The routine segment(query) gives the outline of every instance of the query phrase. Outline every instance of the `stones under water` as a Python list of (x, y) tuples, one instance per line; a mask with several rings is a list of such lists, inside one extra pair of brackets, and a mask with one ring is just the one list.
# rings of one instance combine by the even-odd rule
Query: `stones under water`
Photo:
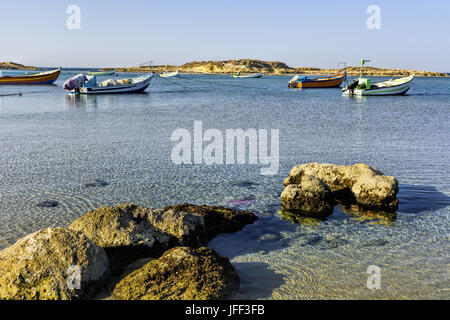
[(88, 188), (91, 187), (103, 187), (108, 185), (110, 184), (106, 181), (101, 179), (94, 179), (84, 184), (84, 187)]
[(41, 207), (49, 207), (47, 208), (55, 207), (59, 206), (59, 202), (55, 200), (43, 200), (36, 203), (36, 206)]

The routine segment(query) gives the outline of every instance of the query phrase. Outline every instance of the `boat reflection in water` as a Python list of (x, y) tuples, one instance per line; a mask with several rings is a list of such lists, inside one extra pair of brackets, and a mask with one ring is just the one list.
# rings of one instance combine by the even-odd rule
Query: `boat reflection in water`
[(90, 107), (97, 108), (98, 104), (97, 100), (97, 96), (93, 95), (79, 95), (72, 94), (68, 95), (65, 95), (65, 106), (69, 108), (78, 107)]

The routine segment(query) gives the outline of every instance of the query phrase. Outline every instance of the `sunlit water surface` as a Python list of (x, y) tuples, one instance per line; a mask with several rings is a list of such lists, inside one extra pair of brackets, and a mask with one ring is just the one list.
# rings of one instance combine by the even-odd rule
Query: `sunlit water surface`
[[(49, 226), (65, 226), (84, 213), (99, 206), (130, 202), (144, 206), (155, 207), (184, 202), (231, 206), (256, 212), (260, 220), (236, 233), (219, 235), (209, 245), (220, 253), (230, 258), (241, 276), (242, 289), (237, 298), (308, 299), (331, 298), (450, 298), (449, 264), (450, 146), (449, 116), (450, 79), (417, 78), (407, 96), (393, 97), (344, 98), (339, 89), (295, 90), (287, 88), (288, 76), (267, 76), (260, 79), (234, 79), (225, 76), (183, 75), (184, 79), (155, 79), (146, 94), (69, 97), (61, 87), (64, 80), (74, 74), (63, 73), (54, 86), (0, 86), (0, 249), (29, 233)], [(349, 165), (362, 161), (398, 178), (400, 185), (400, 208), (395, 216), (336, 207), (333, 215), (323, 222), (300, 219), (282, 219), (279, 213), (282, 182), (294, 165), (315, 161)], [(202, 121), (204, 129), (216, 128), (225, 133), (225, 129), (280, 129), (280, 168), (277, 175), (261, 176), (259, 165), (174, 165), (170, 156), (174, 144), (169, 137), (176, 128), (186, 128), (192, 132), (195, 120)], [(381, 289), (369, 290), (366, 284), (370, 264), (381, 268)], [(37, 207), (37, 203), (44, 200), (59, 201), (58, 207)], [(108, 185), (88, 187), (84, 185), (95, 179), (105, 180)], [(1, 96), (21, 92), (22, 96)]]

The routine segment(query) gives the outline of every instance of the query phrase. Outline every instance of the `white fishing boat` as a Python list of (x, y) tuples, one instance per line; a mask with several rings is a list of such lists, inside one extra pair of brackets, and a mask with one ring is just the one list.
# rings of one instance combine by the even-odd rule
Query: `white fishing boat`
[(150, 84), (153, 74), (135, 77), (133, 78), (125, 78), (116, 80), (114, 79), (109, 79), (98, 83), (96, 77), (97, 76), (85, 76), (81, 74), (67, 80), (63, 87), (71, 93), (74, 94), (109, 94), (132, 93), (137, 93), (144, 92)]
[(250, 74), (242, 75), (239, 73), (236, 74), (232, 76), (235, 78), (261, 78), (264, 74), (265, 73), (260, 73)]
[(160, 77), (167, 78), (174, 77), (178, 77), (179, 73), (178, 69), (177, 71), (171, 72), (163, 72), (161, 75), (160, 73)]
[(370, 60), (361, 59), (360, 76), (359, 78), (355, 79), (349, 84), (348, 84), (342, 89), (343, 95), (352, 96), (374, 96), (397, 95), (402, 95), (406, 93), (409, 89), (411, 85), (414, 78), (414, 74), (404, 77), (396, 79), (391, 79), (386, 81), (374, 82), (369, 78), (362, 78), (362, 69), (365, 62), (369, 62)]
[(362, 78), (356, 79), (347, 86), (343, 88), (343, 94), (351, 96), (353, 95), (360, 96), (389, 95), (403, 95), (409, 90), (411, 85), (414, 78), (414, 74), (409, 76), (401, 78), (396, 79), (392, 79), (385, 81), (371, 83), (371, 79), (367, 78)]
[(90, 75), (113, 75), (117, 72), (116, 71), (115, 69), (107, 69), (109, 70), (105, 70), (91, 71), (87, 73)]

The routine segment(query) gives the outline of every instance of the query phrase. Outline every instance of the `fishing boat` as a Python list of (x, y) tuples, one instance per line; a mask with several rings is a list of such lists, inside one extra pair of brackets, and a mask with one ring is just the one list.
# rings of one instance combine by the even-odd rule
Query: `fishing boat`
[(334, 75), (322, 78), (309, 78), (306, 76), (302, 76), (296, 75), (289, 81), (288, 86), (290, 88), (336, 88), (340, 86), (346, 79), (346, 72)]
[(153, 74), (135, 77), (133, 78), (127, 78), (115, 80), (116, 79), (109, 79), (101, 82), (97, 82), (96, 76), (85, 76), (82, 73), (66, 81), (63, 86), (68, 91), (73, 94), (110, 94), (133, 93), (137, 93), (144, 92), (150, 84)]
[(108, 70), (101, 70), (88, 72), (89, 75), (113, 75), (117, 72), (116, 71), (115, 69), (112, 69)]
[(372, 83), (371, 78), (362, 78), (362, 69), (364, 64), (370, 60), (361, 59), (360, 76), (359, 78), (355, 79), (349, 84), (342, 89), (343, 95), (350, 96), (356, 95), (357, 96), (374, 96), (397, 95), (402, 95), (406, 93), (409, 89), (412, 84), (415, 75), (414, 74), (404, 77), (396, 79), (392, 79), (385, 81), (376, 82)]
[(158, 76), (165, 78), (176, 77), (180, 76), (179, 75), (179, 71), (177, 70), (178, 71), (170, 72), (164, 72)]
[(36, 74), (14, 75), (8, 75), (0, 76), (0, 85), (29, 85), (48, 84), (52, 84), (56, 81), (60, 74), (61, 68), (58, 69), (42, 72)]
[(352, 95), (361, 96), (390, 95), (403, 95), (409, 90), (411, 85), (414, 78), (414, 74), (406, 77), (396, 79), (392, 79), (385, 81), (376, 82), (372, 83), (370, 78), (359, 78), (354, 80), (347, 86), (343, 87), (343, 95), (354, 96)]
[(263, 73), (259, 73), (251, 74), (241, 75), (239, 71), (238, 73), (233, 75), (233, 78), (260, 78), (265, 74)]

